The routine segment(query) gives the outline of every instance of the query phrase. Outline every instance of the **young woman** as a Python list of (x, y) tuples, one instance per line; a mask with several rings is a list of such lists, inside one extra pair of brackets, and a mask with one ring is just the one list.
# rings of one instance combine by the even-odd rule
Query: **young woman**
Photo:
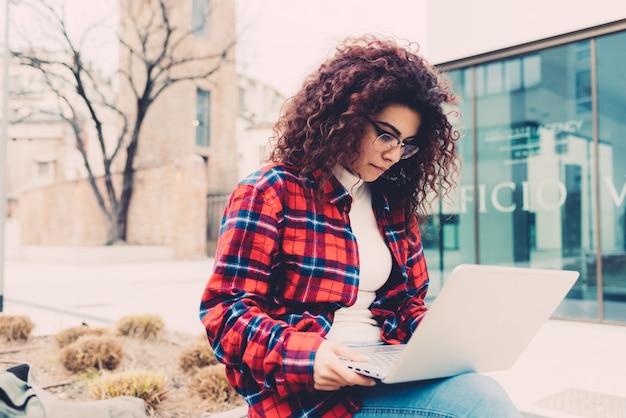
[(291, 100), (277, 124), (271, 164), (246, 178), (233, 191), (225, 212), (213, 270), (201, 300), (200, 316), (217, 359), (225, 365), (229, 381), (248, 402), (250, 417), (348, 417), (352, 416), (487, 417), (520, 417), (504, 390), (493, 379), (473, 373), (442, 379), (386, 386), (349, 370), (339, 357), (360, 361), (367, 360), (349, 347), (361, 344), (398, 344), (406, 342), (427, 310), (424, 303), (429, 277), (420, 237), (417, 214), (427, 212), (429, 199), (451, 190), (458, 167), (455, 143), (459, 136), (448, 120), (445, 106), (457, 100), (442, 76), (421, 57), (413, 46), (402, 47), (394, 41), (367, 37), (346, 40), (326, 62), (306, 80), (298, 93)]

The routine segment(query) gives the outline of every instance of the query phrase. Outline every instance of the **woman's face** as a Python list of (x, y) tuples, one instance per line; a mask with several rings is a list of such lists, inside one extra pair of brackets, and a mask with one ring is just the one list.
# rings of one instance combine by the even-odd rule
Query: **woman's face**
[[(415, 139), (421, 124), (421, 115), (417, 112), (404, 105), (392, 104), (383, 109), (379, 114), (371, 116), (369, 122), (366, 118), (367, 128), (359, 146), (359, 157), (348, 168), (366, 182), (372, 182), (379, 178), (383, 173), (400, 160), (403, 150), (402, 144), (408, 144)], [(380, 136), (383, 132), (388, 135)]]

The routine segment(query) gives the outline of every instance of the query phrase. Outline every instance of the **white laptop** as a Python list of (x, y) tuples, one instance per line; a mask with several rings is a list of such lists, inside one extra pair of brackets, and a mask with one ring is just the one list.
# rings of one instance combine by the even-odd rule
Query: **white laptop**
[[(578, 278), (579, 272), (571, 271), (463, 264), (456, 267), (450, 274), (443, 287), (407, 344), (366, 346), (354, 348), (364, 353), (370, 358), (369, 362), (346, 362), (353, 371), (379, 379), (385, 383), (396, 383), (452, 376), (466, 372), (487, 372), (507, 369), (511, 367), (547, 319), (551, 316)], [(388, 366), (376, 364), (381, 356), (387, 357)]]

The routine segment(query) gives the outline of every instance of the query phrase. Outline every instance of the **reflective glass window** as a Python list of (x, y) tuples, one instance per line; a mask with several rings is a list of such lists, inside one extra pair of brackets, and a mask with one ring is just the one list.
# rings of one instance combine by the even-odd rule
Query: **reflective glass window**
[(436, 284), (444, 283), (446, 274), (459, 263), (493, 264), (554, 269), (567, 269), (579, 271), (581, 276), (553, 316), (626, 323), (626, 158), (626, 31), (610, 34), (448, 71), (453, 87), (462, 97), (460, 121), (454, 122), (463, 135), (458, 148), (463, 162), (459, 185), (450, 202), (439, 202), (439, 212), (425, 228), (431, 232), (425, 246), (431, 272), (435, 271)]
[[(597, 38), (598, 109), (598, 120), (599, 138), (598, 151), (600, 214), (601, 260), (603, 308), (604, 319), (622, 322), (626, 321), (626, 120), (626, 33), (622, 32)], [(598, 265), (590, 263), (590, 271)]]
[(473, 206), (477, 214), (478, 259), (480, 263), (556, 269), (572, 269), (582, 272), (581, 279), (559, 310), (559, 316), (598, 318), (597, 289), (589, 285), (594, 280), (587, 272), (587, 260), (594, 255), (592, 157), (593, 153), (592, 114), (579, 108), (590, 100), (590, 57), (579, 52), (589, 48), (589, 41), (551, 48), (499, 62), (476, 67), (476, 71), (505, 81), (486, 80), (485, 94), (476, 97), (476, 184), (463, 183), (474, 193), (463, 193), (461, 207)]

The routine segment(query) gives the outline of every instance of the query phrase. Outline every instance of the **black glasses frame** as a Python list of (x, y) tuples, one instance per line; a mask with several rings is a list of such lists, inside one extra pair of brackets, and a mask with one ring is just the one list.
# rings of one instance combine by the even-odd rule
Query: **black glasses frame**
[[(376, 121), (369, 117), (370, 116), (365, 116), (365, 119), (372, 125), (375, 130), (377, 136), (373, 142), (374, 143), (378, 142), (387, 146), (387, 150), (391, 150), (399, 146), (401, 147), (401, 154), (400, 159), (405, 159), (409, 158), (415, 154), (419, 151), (419, 146), (415, 144), (409, 143), (405, 143), (396, 136), (386, 131), (379, 126)], [(391, 139), (396, 141), (395, 145), (392, 145)]]

